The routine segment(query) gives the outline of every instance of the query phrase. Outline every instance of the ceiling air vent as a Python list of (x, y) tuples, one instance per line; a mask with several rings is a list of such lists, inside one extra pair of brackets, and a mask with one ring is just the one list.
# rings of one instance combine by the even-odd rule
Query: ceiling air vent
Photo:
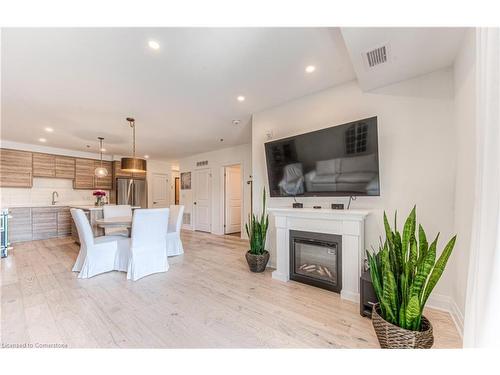
[(384, 45), (382, 46), (377, 48), (366, 52), (366, 57), (368, 65), (370, 68), (380, 64), (386, 63), (388, 58), (388, 48)]

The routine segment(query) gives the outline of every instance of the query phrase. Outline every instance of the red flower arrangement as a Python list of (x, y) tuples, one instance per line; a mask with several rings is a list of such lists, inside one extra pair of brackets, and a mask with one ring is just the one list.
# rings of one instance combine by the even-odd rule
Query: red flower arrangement
[(106, 196), (106, 192), (101, 190), (98, 190), (93, 192), (93, 196), (100, 197)]

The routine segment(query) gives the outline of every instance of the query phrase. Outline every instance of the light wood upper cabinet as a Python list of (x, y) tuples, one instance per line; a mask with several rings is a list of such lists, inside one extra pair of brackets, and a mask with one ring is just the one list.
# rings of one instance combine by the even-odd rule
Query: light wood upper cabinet
[(5, 149), (0, 149), (0, 187), (7, 187), (32, 188), (32, 168), (33, 161), (32, 152)]
[(39, 153), (33, 153), (33, 177), (56, 177), (56, 160), (55, 155)]
[(94, 177), (95, 161), (91, 159), (86, 159), (77, 158), (75, 161), (75, 170), (74, 189), (94, 189)]
[[(94, 188), (99, 189), (107, 190), (111, 190), (112, 189), (113, 181), (113, 169), (112, 171), (113, 166), (111, 162), (107, 161), (103, 161), (102, 166), (107, 169), (108, 173), (109, 174), (105, 177), (95, 177), (94, 180)], [(101, 162), (96, 160), (95, 163), (94, 168), (100, 167), (101, 163)]]
[(70, 157), (59, 156), (55, 156), (55, 174), (57, 178), (61, 178), (74, 179), (75, 177), (75, 159)]

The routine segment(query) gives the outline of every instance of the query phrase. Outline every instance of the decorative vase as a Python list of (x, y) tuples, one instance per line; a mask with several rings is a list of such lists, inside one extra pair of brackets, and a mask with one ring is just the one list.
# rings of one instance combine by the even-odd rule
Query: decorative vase
[(246, 258), (250, 271), (256, 273), (263, 272), (266, 268), (270, 256), (268, 251), (264, 251), (264, 253), (259, 255), (253, 254), (249, 252), (251, 251), (247, 251), (246, 256)]
[(98, 196), (96, 198), (95, 206), (102, 206), (102, 197)]
[(372, 323), (378, 339), (381, 348), (396, 349), (427, 349), (431, 348), (434, 342), (433, 331), (432, 325), (428, 319), (422, 316), (420, 331), (414, 331), (405, 329), (390, 323), (383, 319), (380, 314), (380, 306), (378, 302), (377, 304), (373, 305), (372, 316)]

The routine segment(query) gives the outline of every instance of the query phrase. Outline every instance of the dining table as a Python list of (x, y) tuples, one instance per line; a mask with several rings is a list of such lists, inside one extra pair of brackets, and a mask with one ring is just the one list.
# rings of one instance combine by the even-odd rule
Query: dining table
[(96, 225), (102, 228), (127, 228), (129, 232), (129, 237), (132, 225), (132, 216), (116, 216), (118, 217), (113, 217), (97, 219), (95, 221)]

